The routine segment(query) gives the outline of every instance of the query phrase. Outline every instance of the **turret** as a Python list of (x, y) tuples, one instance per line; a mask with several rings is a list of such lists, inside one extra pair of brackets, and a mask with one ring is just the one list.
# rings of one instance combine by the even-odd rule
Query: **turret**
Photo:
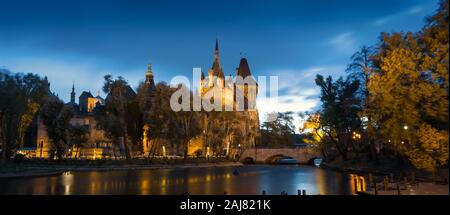
[(246, 58), (241, 58), (239, 65), (239, 66), (236, 70), (236, 94), (238, 94), (243, 95), (244, 99), (244, 108), (245, 110), (250, 109), (252, 109), (256, 108), (256, 99), (258, 91), (258, 85), (256, 81), (252, 75), (251, 74), (249, 67), (248, 62)]
[(214, 61), (209, 73), (209, 78), (212, 76), (217, 78), (216, 84), (221, 87), (224, 87), (225, 81), (224, 81), (225, 79), (220, 62), (219, 53), (218, 39), (216, 39), (215, 50)]
[(146, 79), (145, 83), (148, 84), (154, 85), (154, 76), (152, 71), (152, 67), (151, 64), (148, 64), (148, 69), (146, 73)]
[(70, 103), (73, 104), (75, 104), (75, 95), (76, 97), (75, 92), (74, 83), (73, 81), (72, 91), (70, 95), (71, 95)]

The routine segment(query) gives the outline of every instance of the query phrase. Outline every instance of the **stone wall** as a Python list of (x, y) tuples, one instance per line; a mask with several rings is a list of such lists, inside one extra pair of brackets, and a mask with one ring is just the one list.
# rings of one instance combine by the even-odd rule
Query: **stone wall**
[(266, 163), (272, 158), (276, 156), (288, 156), (292, 157), (298, 161), (303, 164), (308, 163), (312, 159), (317, 157), (321, 157), (321, 154), (314, 149), (305, 147), (303, 148), (270, 148), (244, 149), (240, 154), (239, 160), (242, 162), (247, 159), (251, 159), (257, 163)]

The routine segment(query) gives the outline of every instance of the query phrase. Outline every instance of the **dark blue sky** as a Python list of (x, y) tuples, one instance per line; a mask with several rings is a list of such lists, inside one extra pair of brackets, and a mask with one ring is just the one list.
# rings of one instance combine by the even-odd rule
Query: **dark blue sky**
[(313, 80), (316, 73), (336, 75), (342, 75), (351, 55), (361, 46), (375, 44), (381, 31), (417, 31), (423, 26), (426, 16), (431, 15), (437, 8), (438, 0), (383, 0), (363, 1), (357, 0), (271, 1), (259, 0), (239, 1), (235, 0), (163, 1), (46, 1), (0, 0), (0, 66), (15, 72), (31, 72), (48, 76), (55, 92), (67, 102), (72, 82), (74, 80), (78, 96), (82, 90), (98, 91), (102, 83), (102, 77), (106, 74), (122, 75), (134, 86), (143, 79), (148, 62), (152, 62), (156, 80), (169, 81), (175, 75), (191, 76), (192, 67), (200, 67), (205, 70), (212, 65), (214, 42), (217, 32), (219, 39), (222, 66), (226, 75), (233, 74), (239, 62), (240, 53), (246, 53), (253, 75), (279, 75), (280, 92), (279, 105), (270, 105), (262, 100), (259, 105), (262, 112), (273, 110), (308, 111), (318, 106), (318, 91)]

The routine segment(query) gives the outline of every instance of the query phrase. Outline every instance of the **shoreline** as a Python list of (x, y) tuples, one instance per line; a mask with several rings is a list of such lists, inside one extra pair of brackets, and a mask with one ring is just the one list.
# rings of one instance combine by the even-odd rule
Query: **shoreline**
[(22, 172), (0, 173), (0, 179), (20, 178), (37, 177), (41, 177), (56, 176), (61, 175), (65, 172), (70, 171), (78, 172), (89, 171), (113, 171), (136, 170), (142, 170), (165, 169), (175, 169), (196, 168), (219, 167), (232, 167), (243, 166), (243, 164), (239, 162), (219, 162), (215, 163), (197, 163), (175, 164), (150, 164), (146, 165), (138, 164), (140, 165), (132, 164), (116, 165), (94, 166), (87, 166), (59, 165), (61, 166), (56, 165), (52, 167), (35, 167), (31, 166), (26, 168), (28, 169)]
[(322, 168), (337, 171), (347, 173), (364, 174), (368, 174), (370, 173), (374, 175), (388, 175), (391, 173), (387, 171), (373, 170), (360, 169), (356, 168), (339, 166), (332, 165), (324, 162), (320, 165)]
[(370, 170), (362, 168), (352, 167), (339, 166), (325, 163), (321, 163), (321, 168), (351, 174), (364, 175), (366, 178), (368, 174), (372, 174), (378, 188), (377, 193), (375, 193), (374, 185), (370, 184), (367, 190), (358, 192), (358, 195), (449, 195), (449, 184), (431, 180), (427, 178), (423, 177), (417, 177), (412, 181), (398, 181), (394, 182), (390, 180), (387, 185), (388, 186), (387, 190), (383, 190), (383, 185), (382, 178), (390, 175), (389, 171), (374, 170)]

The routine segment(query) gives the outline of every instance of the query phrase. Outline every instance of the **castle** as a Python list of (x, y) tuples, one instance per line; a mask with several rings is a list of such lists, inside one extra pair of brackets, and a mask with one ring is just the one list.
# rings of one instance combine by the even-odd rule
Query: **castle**
[[(206, 77), (202, 71), (200, 86), (200, 95), (204, 96), (217, 94), (221, 96), (222, 103), (230, 108), (242, 117), (238, 127), (241, 132), (243, 140), (241, 142), (247, 146), (254, 146), (259, 135), (259, 119), (258, 112), (256, 108), (256, 99), (258, 86), (250, 71), (247, 59), (242, 57), (236, 72), (236, 81), (230, 75), (226, 80), (220, 62), (218, 41), (216, 39), (214, 59), (212, 66), (209, 70)], [(75, 100), (76, 94), (74, 85), (73, 83), (70, 102), (66, 104), (72, 106), (76, 113), (74, 117), (70, 120), (71, 124), (84, 126), (90, 131), (87, 143), (82, 147), (69, 149), (68, 156), (86, 159), (106, 159), (111, 158), (124, 157), (123, 150), (123, 146), (115, 146), (96, 125), (95, 114), (96, 110), (102, 108), (108, 100), (108, 95), (104, 100), (99, 94), (95, 97), (89, 92), (83, 91), (79, 97), (78, 105)], [(49, 158), (51, 144), (50, 144), (46, 129), (42, 122), (38, 118), (37, 123), (37, 129), (36, 148), (33, 156), (40, 158)], [(189, 142), (188, 149), (188, 156), (199, 155), (208, 156), (212, 155), (210, 149), (205, 144), (206, 140), (204, 136), (200, 135)], [(149, 63), (145, 78), (145, 87), (149, 90), (150, 96), (155, 88), (154, 77), (151, 65)], [(142, 140), (142, 151), (134, 154), (149, 155), (152, 141), (147, 140), (148, 134), (145, 124)], [(166, 156), (173, 153), (163, 145), (157, 151), (156, 155)], [(225, 151), (227, 155), (231, 155), (237, 146), (231, 146), (229, 142), (225, 145)], [(131, 98), (137, 97), (133, 89), (127, 88), (127, 96)], [(203, 115), (203, 126), (207, 126), (209, 116)], [(239, 81), (237, 77), (241, 77), (244, 81)]]
[[(234, 146), (230, 146), (230, 141), (226, 140), (225, 151), (226, 156), (239, 153), (231, 150), (241, 147), (254, 147), (256, 143), (256, 139), (260, 138), (259, 119), (259, 114), (256, 108), (256, 99), (258, 91), (258, 84), (252, 75), (246, 58), (242, 56), (238, 67), (236, 68), (235, 79), (230, 75), (226, 77), (223, 72), (222, 67), (220, 63), (219, 48), (218, 40), (216, 38), (214, 58), (213, 63), (206, 77), (202, 71), (200, 82), (200, 93), (203, 100), (211, 98), (216, 99), (216, 95), (220, 96), (221, 111), (234, 111), (241, 121), (236, 127), (240, 132), (242, 145)], [(205, 143), (205, 138), (200, 137), (192, 140), (189, 146), (189, 154), (193, 154), (206, 148), (206, 153), (201, 153), (207, 156), (211, 154), (209, 147), (204, 147)], [(203, 127), (207, 127), (207, 123), (209, 123), (208, 116), (204, 114)]]

